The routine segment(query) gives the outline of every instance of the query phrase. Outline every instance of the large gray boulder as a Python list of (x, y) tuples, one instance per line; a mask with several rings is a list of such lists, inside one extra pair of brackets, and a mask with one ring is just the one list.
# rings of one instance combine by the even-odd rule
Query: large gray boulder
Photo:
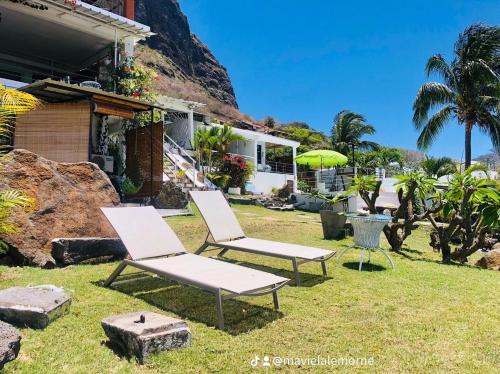
[(15, 328), (9, 324), (4, 322), (0, 321), (0, 371), (4, 366), (5, 364), (9, 362), (14, 360), (17, 356), (19, 352), (21, 343), (21, 335), (19, 331)]
[(0, 319), (17, 326), (25, 326), (36, 329), (42, 329), (46, 327), (54, 320), (69, 312), (71, 300), (64, 290), (52, 285), (42, 285), (33, 287), (14, 287), (6, 289), (0, 291)]
[(102, 326), (110, 341), (110, 345), (115, 347), (130, 357), (135, 356), (142, 364), (149, 354), (179, 348), (190, 347), (192, 340), (191, 333), (185, 321), (165, 316), (151, 312), (143, 311), (113, 316), (102, 320)]

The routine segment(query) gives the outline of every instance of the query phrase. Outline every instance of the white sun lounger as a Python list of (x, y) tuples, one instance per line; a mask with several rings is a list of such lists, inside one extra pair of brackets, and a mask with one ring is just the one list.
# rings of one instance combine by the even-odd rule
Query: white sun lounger
[(261, 271), (188, 253), (174, 232), (155, 210), (153, 207), (132, 207), (130, 208), (101, 208), (104, 214), (120, 237), (131, 258), (122, 261), (104, 284), (109, 287), (128, 265), (166, 278), (187, 285), (202, 289), (214, 294), (216, 298), (218, 325), (220, 329), (224, 329), (224, 319), (221, 301), (240, 296), (258, 296), (273, 293), (274, 308), (279, 309), (279, 304), (277, 291), (290, 281), (289, 279)]
[[(209, 230), (209, 234), (204, 243), (196, 253), (200, 255), (207, 247), (212, 246), (223, 248), (219, 255), (222, 256), (229, 250), (234, 250), (291, 260), (292, 262), (296, 281), (296, 285), (300, 285), (300, 275), (298, 269), (299, 265), (310, 261), (321, 262), (323, 274), (325, 277), (327, 274), (325, 262), (333, 256), (337, 252), (318, 248), (246, 237), (234, 213), (227, 202), (221, 191), (190, 191), (190, 195), (197, 206), (207, 225)], [(213, 241), (207, 241), (211, 234)]]

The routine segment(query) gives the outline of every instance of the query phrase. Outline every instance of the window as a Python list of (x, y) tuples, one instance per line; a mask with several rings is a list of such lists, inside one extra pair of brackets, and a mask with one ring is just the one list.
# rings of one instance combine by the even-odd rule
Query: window
[(258, 144), (257, 147), (257, 162), (258, 164), (262, 164), (262, 145)]

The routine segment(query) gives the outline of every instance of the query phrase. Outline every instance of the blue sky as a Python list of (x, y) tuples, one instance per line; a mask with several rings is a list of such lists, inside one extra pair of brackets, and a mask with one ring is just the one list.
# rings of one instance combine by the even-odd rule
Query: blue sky
[[(334, 115), (344, 108), (364, 114), (378, 130), (372, 139), (384, 145), (416, 149), (417, 132), (412, 125), (412, 103), (419, 86), (427, 80), (424, 69), (427, 57), (439, 52), (449, 59), (457, 36), (465, 27), (475, 22), (500, 24), (500, 1), (393, 1), (263, 0), (180, 0), (181, 8), (187, 16), (192, 30), (212, 51), (229, 72), (241, 110), (258, 119), (270, 114), (282, 122), (305, 121), (314, 128), (328, 132)], [(438, 156), (446, 155), (458, 159), (463, 157), (463, 127), (451, 122), (427, 153)], [(488, 152), (492, 142), (476, 130), (473, 134), (472, 149), (473, 156)]]

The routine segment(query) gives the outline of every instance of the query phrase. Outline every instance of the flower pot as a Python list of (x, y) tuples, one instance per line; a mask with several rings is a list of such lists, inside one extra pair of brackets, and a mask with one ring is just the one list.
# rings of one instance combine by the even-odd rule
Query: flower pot
[(229, 187), (228, 189), (228, 193), (230, 194), (237, 195), (241, 195), (241, 188), (239, 187)]
[(324, 237), (326, 239), (333, 239), (342, 238), (343, 234), (345, 233), (344, 228), (347, 218), (344, 214), (342, 214), (329, 210), (320, 210), (320, 214), (322, 225)]

